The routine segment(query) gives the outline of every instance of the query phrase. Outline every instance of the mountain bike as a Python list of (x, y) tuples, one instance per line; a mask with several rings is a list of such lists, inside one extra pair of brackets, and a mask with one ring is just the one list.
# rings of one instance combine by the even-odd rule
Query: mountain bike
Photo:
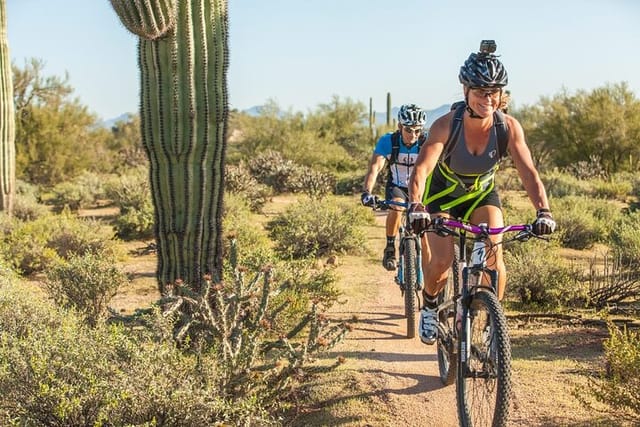
[[(414, 338), (416, 334), (416, 324), (418, 309), (420, 305), (419, 296), (423, 286), (423, 280), (421, 264), (421, 246), (420, 239), (407, 224), (407, 215), (401, 214), (401, 224), (398, 231), (399, 243), (399, 260), (396, 272), (395, 281), (399, 286), (404, 300), (404, 304), (406, 321), (406, 338)], [(375, 210), (387, 210), (391, 206), (408, 207), (408, 203), (404, 202), (398, 202), (391, 200), (379, 200), (374, 207)]]
[[(497, 271), (487, 266), (487, 245), (492, 246), (489, 236), (509, 232), (518, 232), (515, 236), (502, 242), (525, 241), (532, 237), (541, 238), (532, 232), (532, 226), (527, 224), (490, 228), (485, 224), (476, 225), (444, 218), (435, 218), (428, 231), (443, 236), (451, 235), (457, 238), (454, 248), (454, 258), (447, 282), (438, 299), (438, 327), (437, 354), (440, 379), (446, 386), (456, 382), (456, 398), (460, 425), (464, 427), (505, 426), (508, 417), (511, 391), (511, 349), (505, 316), (497, 295)], [(467, 251), (467, 238), (470, 242), (471, 252)]]

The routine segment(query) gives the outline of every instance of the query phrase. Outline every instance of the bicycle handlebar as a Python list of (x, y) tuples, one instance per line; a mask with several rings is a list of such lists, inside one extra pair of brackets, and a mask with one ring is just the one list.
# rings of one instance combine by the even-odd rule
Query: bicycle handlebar
[(439, 217), (433, 219), (431, 228), (435, 229), (450, 228), (464, 230), (475, 234), (490, 235), (502, 234), (506, 232), (517, 231), (531, 233), (532, 231), (532, 224), (526, 224), (508, 225), (501, 227), (490, 228), (486, 224), (474, 225), (476, 224), (465, 223), (455, 220)]
[(390, 206), (396, 206), (401, 207), (406, 209), (409, 205), (407, 202), (399, 202), (392, 200), (378, 200), (374, 206), (373, 207), (374, 210), (385, 210), (389, 209)]

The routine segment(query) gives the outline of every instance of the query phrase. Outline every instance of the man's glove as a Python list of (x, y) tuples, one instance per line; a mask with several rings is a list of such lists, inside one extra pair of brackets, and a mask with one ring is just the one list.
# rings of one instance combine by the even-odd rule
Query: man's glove
[(377, 204), (379, 200), (377, 196), (371, 194), (371, 193), (364, 191), (361, 196), (361, 201), (364, 206), (375, 207)]
[(556, 223), (553, 219), (551, 212), (547, 209), (542, 208), (537, 211), (537, 216), (536, 220), (532, 223), (532, 232), (537, 235), (544, 235), (553, 233), (556, 227)]
[(415, 202), (410, 205), (407, 213), (410, 226), (415, 234), (420, 234), (427, 230), (431, 222), (431, 218), (428, 212), (425, 207), (421, 203)]

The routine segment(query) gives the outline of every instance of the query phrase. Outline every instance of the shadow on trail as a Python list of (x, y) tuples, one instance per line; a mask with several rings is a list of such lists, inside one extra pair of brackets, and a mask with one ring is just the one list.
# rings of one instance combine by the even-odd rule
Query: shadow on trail
[[(296, 426), (310, 426), (307, 414), (313, 414), (311, 418), (317, 423), (313, 425), (327, 425), (336, 426), (348, 424), (353, 425), (372, 426), (377, 424), (371, 424), (359, 417), (337, 417), (326, 409), (344, 406), (349, 406), (351, 402), (389, 402), (391, 395), (404, 396), (409, 396), (427, 393), (444, 388), (439, 378), (431, 375), (413, 374), (407, 374), (392, 372), (382, 369), (366, 369), (358, 372), (357, 377), (344, 371), (343, 386), (339, 392), (329, 396), (321, 401), (315, 401), (312, 406), (304, 408), (306, 413), (300, 415), (289, 425)], [(392, 383), (411, 383), (409, 387), (393, 387), (388, 385)], [(321, 419), (322, 424), (317, 424), (318, 419)], [(324, 384), (317, 384), (321, 389)]]
[(368, 360), (384, 362), (416, 362), (437, 363), (437, 355), (433, 354), (415, 353), (378, 352), (374, 349), (368, 351), (348, 352), (343, 352), (337, 351), (328, 353), (321, 358), (326, 359), (335, 359), (340, 356), (350, 359), (363, 360)]

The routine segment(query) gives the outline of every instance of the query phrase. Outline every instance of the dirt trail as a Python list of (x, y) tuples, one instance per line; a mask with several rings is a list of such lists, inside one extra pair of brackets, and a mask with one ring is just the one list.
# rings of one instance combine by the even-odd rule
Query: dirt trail
[(369, 258), (350, 258), (342, 260), (341, 265), (350, 276), (341, 275), (341, 286), (347, 294), (347, 304), (336, 306), (339, 316), (345, 318), (356, 317), (355, 328), (334, 352), (343, 354), (348, 358), (344, 368), (358, 371), (371, 381), (370, 397), (380, 400), (385, 407), (378, 406), (378, 411), (387, 412), (389, 424), (376, 414), (377, 421), (364, 419), (354, 425), (435, 426), (457, 426), (455, 395), (455, 386), (444, 387), (439, 378), (436, 347), (422, 344), (418, 337), (411, 339), (406, 338), (406, 323), (403, 300), (399, 287), (394, 282), (394, 273), (386, 271), (380, 263), (384, 244), (384, 215), (377, 215), (376, 226), (369, 230), (369, 246), (373, 256)]

